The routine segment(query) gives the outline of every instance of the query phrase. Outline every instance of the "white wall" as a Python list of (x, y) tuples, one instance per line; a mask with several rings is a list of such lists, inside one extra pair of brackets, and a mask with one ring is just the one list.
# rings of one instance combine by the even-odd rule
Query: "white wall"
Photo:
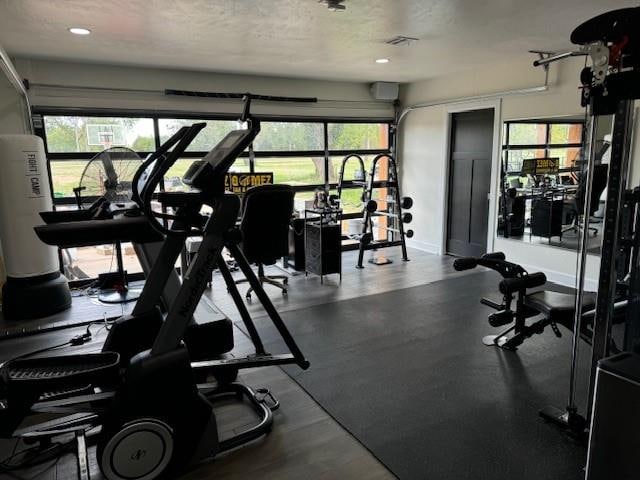
[(372, 98), (367, 83), (324, 81), (209, 73), (201, 72), (63, 62), (18, 58), (14, 62), (19, 73), (31, 83), (30, 98), (34, 106), (134, 109), (218, 113), (238, 113), (238, 101), (219, 100), (200, 98), (167, 96), (163, 93), (165, 89), (175, 89), (216, 92), (250, 92), (255, 94), (306, 97), (318, 97), (318, 104), (279, 104), (255, 102), (252, 112), (256, 113), (298, 116), (304, 115), (354, 117), (393, 118), (393, 106), (391, 102), (376, 101)]
[(25, 133), (25, 126), (24, 111), (20, 95), (18, 93), (5, 76), (0, 73), (0, 134), (20, 134)]
[[(452, 109), (472, 108), (497, 102), (500, 123), (506, 120), (584, 115), (579, 103), (578, 77), (585, 60), (575, 57), (551, 66), (548, 91), (532, 94), (512, 96), (504, 95), (493, 101), (452, 103), (415, 110), (409, 113), (401, 125), (398, 152), (402, 181), (403, 195), (412, 195), (414, 199), (415, 237), (411, 240), (414, 246), (436, 253), (443, 253), (446, 218), (446, 172), (448, 157), (448, 117)], [(463, 97), (484, 95), (539, 86), (544, 84), (544, 70), (532, 67), (531, 58), (524, 58), (515, 62), (489, 66), (482, 70), (405, 85), (401, 89), (402, 108), (428, 102), (459, 100)], [(490, 235), (487, 249), (506, 252), (508, 258), (534, 270), (543, 270), (552, 281), (570, 285), (574, 282), (576, 253), (560, 248), (495, 237), (496, 226), (494, 221), (489, 225)], [(599, 267), (599, 257), (589, 255), (587, 270), (587, 286), (594, 289)], [(640, 148), (635, 148), (632, 175), (640, 180)], [(494, 191), (498, 188), (499, 150), (495, 154), (493, 169)], [(636, 144), (640, 146), (640, 135), (636, 128)], [(493, 214), (497, 207), (494, 197)]]

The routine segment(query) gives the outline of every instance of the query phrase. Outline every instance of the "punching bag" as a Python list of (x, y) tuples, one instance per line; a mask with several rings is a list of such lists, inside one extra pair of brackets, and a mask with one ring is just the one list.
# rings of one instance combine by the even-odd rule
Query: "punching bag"
[(38, 212), (52, 210), (52, 201), (49, 187), (44, 146), (41, 138), (33, 135), (0, 135), (0, 242), (6, 276), (6, 280), (2, 290), (2, 308), (4, 318), (8, 320), (30, 319), (44, 317), (69, 308), (71, 304), (71, 297), (67, 280), (59, 270), (59, 262), (56, 248), (46, 245), (39, 240), (34, 231), (34, 227), (42, 223)]

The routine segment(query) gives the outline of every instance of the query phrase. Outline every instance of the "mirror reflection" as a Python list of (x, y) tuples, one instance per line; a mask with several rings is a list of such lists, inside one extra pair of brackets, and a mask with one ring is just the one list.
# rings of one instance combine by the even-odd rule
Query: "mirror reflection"
[(549, 119), (506, 121), (503, 126), (502, 160), (497, 235), (526, 242), (545, 244), (575, 250), (583, 228), (590, 229), (588, 253), (600, 255), (601, 225), (603, 221), (611, 137), (611, 117), (600, 122), (596, 137), (597, 147), (589, 218), (584, 218), (586, 167), (586, 159), (583, 151), (585, 124), (582, 118)]

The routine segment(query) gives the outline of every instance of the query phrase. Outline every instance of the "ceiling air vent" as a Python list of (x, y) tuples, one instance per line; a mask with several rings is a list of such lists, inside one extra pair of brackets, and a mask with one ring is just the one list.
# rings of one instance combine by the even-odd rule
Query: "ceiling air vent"
[(419, 40), (418, 38), (410, 37), (399, 35), (398, 35), (386, 41), (385, 43), (391, 45), (396, 46), (400, 46), (404, 45), (408, 46), (412, 44), (414, 42)]
[(321, 3), (327, 5), (327, 8), (331, 11), (337, 12), (346, 10), (346, 6), (341, 4), (345, 2), (345, 0), (318, 0), (318, 3)]

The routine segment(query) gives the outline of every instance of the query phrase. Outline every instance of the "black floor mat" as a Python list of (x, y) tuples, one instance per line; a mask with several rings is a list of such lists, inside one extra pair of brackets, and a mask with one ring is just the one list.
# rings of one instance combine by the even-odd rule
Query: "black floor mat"
[[(586, 449), (538, 417), (538, 409), (549, 404), (563, 407), (566, 401), (570, 352), (570, 333), (558, 339), (550, 331), (530, 339), (515, 353), (483, 346), (481, 336), (494, 332), (485, 321), (490, 309), (479, 304), (480, 296), (496, 296), (498, 277), (494, 272), (481, 272), (422, 286), (286, 312), (282, 316), (311, 364), (310, 370), (304, 372), (295, 367), (284, 368), (306, 391), (401, 479), (519, 479), (582, 479)], [(275, 353), (281, 350), (276, 332), (267, 321), (260, 320), (266, 343)]]

